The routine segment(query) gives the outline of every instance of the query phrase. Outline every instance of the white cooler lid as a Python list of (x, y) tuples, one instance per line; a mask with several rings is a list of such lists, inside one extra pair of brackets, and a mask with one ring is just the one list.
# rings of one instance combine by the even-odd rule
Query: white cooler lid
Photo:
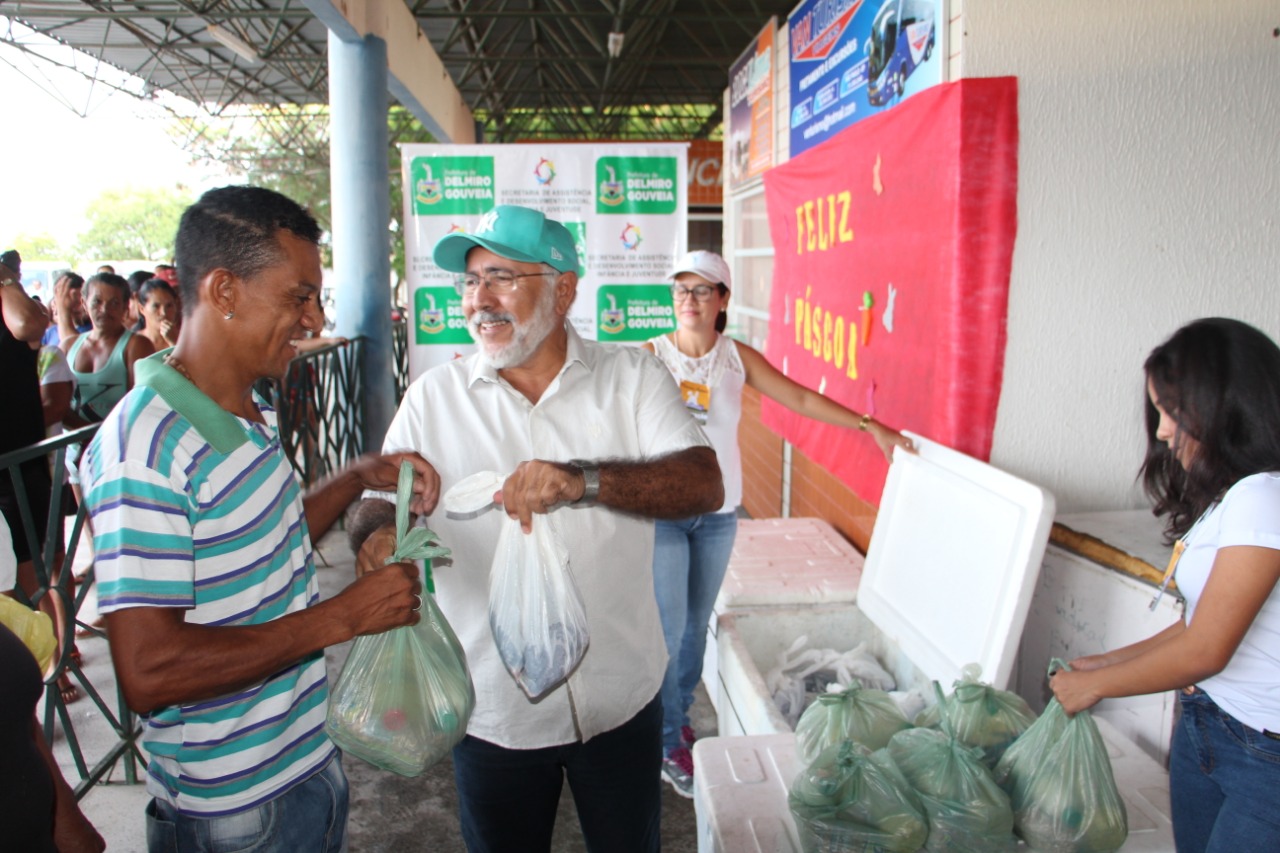
[(872, 534), (859, 591), (859, 608), (928, 676), (948, 691), (968, 662), (982, 665), (982, 679), (1002, 689), (1007, 687), (1051, 527), (1055, 501), (1047, 491), (978, 460), (914, 434), (909, 434), (919, 453), (895, 453)]

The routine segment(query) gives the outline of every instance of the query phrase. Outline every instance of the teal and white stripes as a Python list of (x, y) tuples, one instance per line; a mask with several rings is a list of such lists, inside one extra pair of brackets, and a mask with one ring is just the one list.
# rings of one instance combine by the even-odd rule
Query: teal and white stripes
[[(305, 608), (319, 599), (312, 552), (297, 481), (280, 448), (273, 411), (259, 399), (268, 426), (237, 420), (245, 440), (228, 443), (224, 434), (216, 450), (193, 424), (152, 387), (140, 387), (131, 392), (105, 421), (82, 460), (82, 476), (93, 527), (100, 606), (104, 613), (136, 607), (185, 607), (185, 621), (208, 625), (256, 625)], [(251, 807), (274, 797), (323, 766), (335, 751), (323, 733), (327, 694), (323, 655), (318, 653), (261, 683), (216, 699), (159, 710), (148, 719), (144, 743), (151, 756), (148, 790), (189, 814), (216, 815)]]

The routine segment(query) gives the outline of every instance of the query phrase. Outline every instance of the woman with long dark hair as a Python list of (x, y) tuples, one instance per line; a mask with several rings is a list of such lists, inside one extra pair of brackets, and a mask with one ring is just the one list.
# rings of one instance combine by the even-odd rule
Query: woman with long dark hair
[(1151, 353), (1146, 362), (1148, 451), (1140, 473), (1157, 515), (1167, 517), (1166, 534), (1173, 543), (1177, 585), (1186, 600), (1185, 619), (1146, 640), (1118, 650), (1073, 661), (1074, 671), (1058, 671), (1049, 684), (1069, 714), (1090, 707), (1102, 699), (1180, 689), (1180, 716), (1174, 730), (1170, 756), (1172, 817), (1178, 853), (1280, 850), (1280, 664), (1280, 368), (1280, 348), (1262, 332), (1237, 320), (1210, 318), (1189, 323)]

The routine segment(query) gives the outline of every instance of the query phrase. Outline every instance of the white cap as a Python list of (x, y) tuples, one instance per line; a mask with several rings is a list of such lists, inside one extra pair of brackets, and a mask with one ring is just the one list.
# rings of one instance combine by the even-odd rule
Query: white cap
[(679, 259), (668, 277), (673, 279), (681, 273), (693, 273), (702, 277), (712, 284), (723, 283), (727, 290), (732, 290), (731, 275), (729, 267), (725, 261), (719, 254), (704, 250), (696, 250), (687, 253)]

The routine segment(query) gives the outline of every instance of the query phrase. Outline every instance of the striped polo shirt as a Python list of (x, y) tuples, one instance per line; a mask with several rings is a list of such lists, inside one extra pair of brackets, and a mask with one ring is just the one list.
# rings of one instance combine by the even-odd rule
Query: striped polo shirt
[[(274, 412), (262, 398), (255, 398), (266, 426), (232, 416), (162, 361), (163, 352), (136, 364), (137, 385), (106, 418), (80, 464), (85, 497), (92, 519), (100, 611), (109, 612), (135, 607), (183, 607), (186, 622), (227, 626), (260, 624), (305, 608), (319, 600), (312, 550), (297, 480), (281, 449)], [(215, 816), (257, 806), (316, 773), (336, 751), (323, 732), (328, 695), (322, 651), (260, 682), (216, 698), (159, 709), (147, 718), (144, 745), (150, 755), (148, 792), (190, 815)], [(202, 665), (197, 654), (189, 665)]]

